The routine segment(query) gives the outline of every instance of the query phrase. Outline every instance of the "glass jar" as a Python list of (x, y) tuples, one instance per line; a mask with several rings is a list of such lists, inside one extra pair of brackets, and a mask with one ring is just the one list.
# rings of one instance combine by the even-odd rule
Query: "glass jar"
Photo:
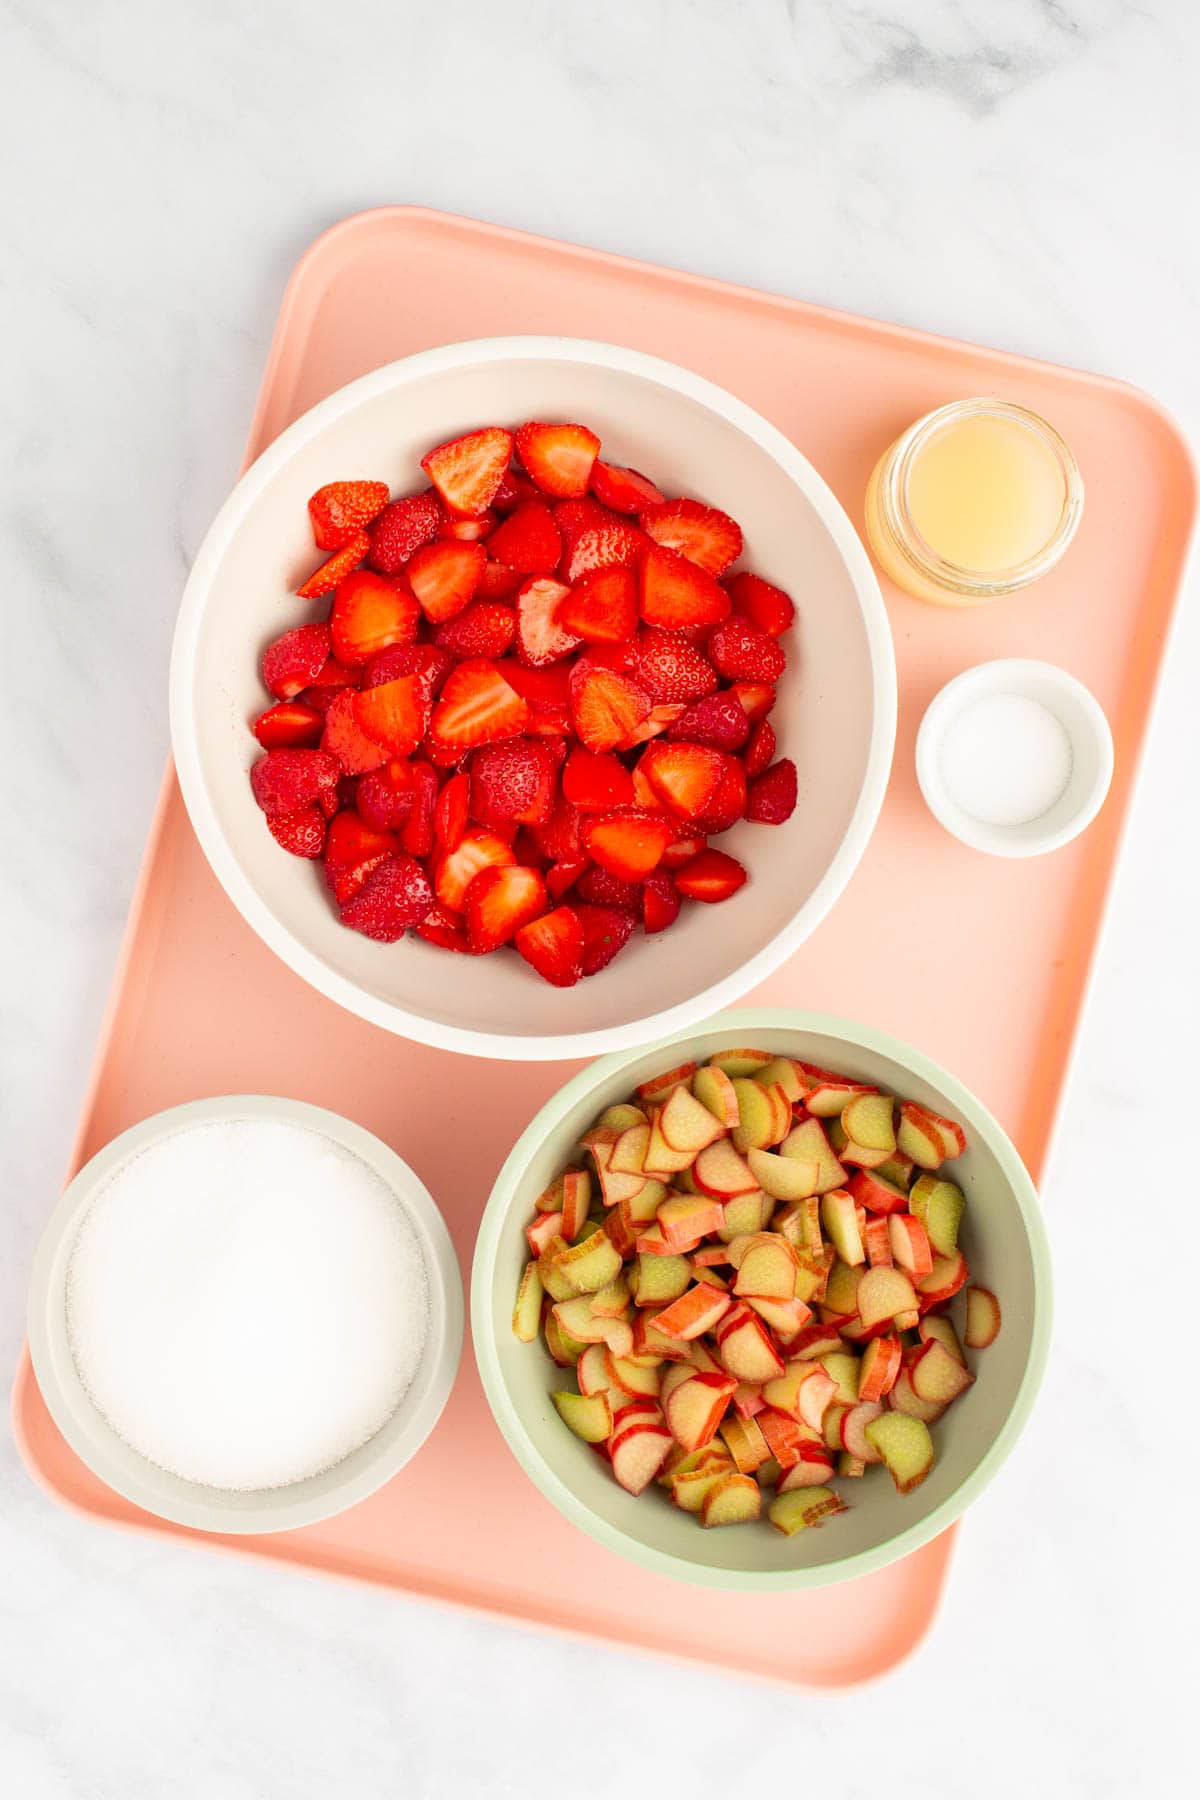
[(946, 605), (973, 605), (1023, 589), (1055, 569), (1075, 534), (1083, 510), (1083, 482), (1075, 457), (1062, 436), (1042, 418), (1022, 406), (985, 397), (952, 402), (919, 419), (886, 450), (871, 475), (866, 496), (866, 529), (871, 548), (884, 570), (897, 585), (918, 598)]

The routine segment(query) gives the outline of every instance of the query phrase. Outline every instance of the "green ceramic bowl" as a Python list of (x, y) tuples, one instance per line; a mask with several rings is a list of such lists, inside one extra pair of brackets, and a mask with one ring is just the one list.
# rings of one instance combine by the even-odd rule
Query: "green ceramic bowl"
[[(536, 1487), (576, 1526), (613, 1551), (661, 1574), (708, 1587), (764, 1591), (811, 1587), (864, 1575), (914, 1551), (951, 1525), (986, 1485), (1012, 1448), (1031, 1410), (1046, 1362), (1052, 1305), (1049, 1250), (1034, 1186), (1013, 1145), (986, 1109), (951, 1075), (911, 1047), (877, 1030), (835, 1017), (785, 1009), (730, 1011), (695, 1029), (597, 1061), (571, 1080), (542, 1108), (515, 1146), (497, 1178), (479, 1229), (473, 1266), (471, 1312), (476, 1356), (488, 1402), (513, 1453)], [(882, 1467), (839, 1485), (851, 1508), (821, 1528), (785, 1538), (765, 1523), (709, 1530), (673, 1507), (657, 1485), (636, 1499), (618, 1487), (604, 1461), (563, 1427), (549, 1397), (554, 1389), (574, 1386), (571, 1372), (554, 1366), (541, 1343), (521, 1344), (510, 1330), (515, 1291), (528, 1253), (524, 1232), (537, 1195), (576, 1152), (577, 1139), (601, 1111), (658, 1071), (736, 1045), (759, 1047), (845, 1071), (962, 1121), (969, 1147), (953, 1169), (969, 1200), (961, 1241), (975, 1277), (1000, 1297), (1004, 1328), (991, 1348), (970, 1355), (979, 1379), (932, 1430), (938, 1461), (923, 1485), (907, 1497), (898, 1497)]]

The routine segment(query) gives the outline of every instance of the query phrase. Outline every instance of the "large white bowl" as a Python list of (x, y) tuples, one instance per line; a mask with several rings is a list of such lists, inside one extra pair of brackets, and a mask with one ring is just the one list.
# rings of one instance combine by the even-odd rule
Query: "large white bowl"
[[(339, 391), (291, 425), (247, 472), (214, 522), (197, 556), (180, 609), (171, 667), (171, 733), (182, 792), (202, 847), (228, 895), (261, 938), (297, 973), (349, 1010), (385, 1028), (452, 1050), (510, 1059), (583, 1057), (693, 1024), (763, 980), (810, 934), (838, 898), (864, 851), (883, 800), (895, 735), (895, 669), (886, 612), (868, 558), (841, 507), (805, 457), (766, 420), (724, 390), (672, 364), (618, 346), (531, 336), (449, 345), (389, 365)], [(647, 470), (669, 491), (705, 498), (734, 514), (745, 530), (747, 564), (794, 595), (799, 613), (773, 718), (781, 750), (799, 766), (800, 802), (790, 823), (774, 829), (744, 823), (719, 841), (750, 868), (751, 882), (724, 907), (691, 906), (671, 932), (634, 941), (602, 976), (561, 992), (540, 981), (514, 953), (476, 959), (453, 956), (413, 938), (383, 946), (339, 925), (318, 868), (305, 868), (274, 844), (251, 794), (247, 772), (259, 751), (247, 724), (265, 704), (257, 668), (262, 649), (285, 628), (327, 612), (295, 598), (293, 590), (315, 564), (305, 502), (314, 489), (335, 478), (378, 477), (407, 492), (422, 484), (419, 457), (431, 446), (481, 424), (539, 418), (585, 419), (601, 434), (606, 457)]]
[[(764, 1592), (814, 1587), (870, 1573), (917, 1549), (953, 1523), (999, 1469), (1030, 1413), (1046, 1365), (1052, 1308), (1050, 1255), (1036, 1192), (1016, 1150), (996, 1120), (959, 1080), (915, 1049), (865, 1024), (787, 1009), (733, 1011), (667, 1041), (596, 1061), (564, 1085), (536, 1115), (501, 1168), (480, 1224), (471, 1279), (471, 1326), (476, 1358), (487, 1400), (514, 1456), (541, 1493), (571, 1522), (611, 1550), (658, 1573), (699, 1585)], [(636, 1499), (620, 1488), (602, 1459), (563, 1426), (549, 1395), (574, 1385), (572, 1375), (552, 1362), (542, 1344), (517, 1341), (511, 1323), (516, 1288), (529, 1251), (524, 1232), (538, 1194), (578, 1152), (578, 1139), (605, 1107), (630, 1096), (638, 1083), (688, 1060), (700, 1061), (733, 1045), (761, 1048), (845, 1072), (962, 1122), (968, 1149), (951, 1167), (969, 1202), (960, 1239), (974, 1278), (1000, 1299), (1004, 1324), (994, 1345), (972, 1356), (977, 1381), (932, 1429), (937, 1462), (922, 1486), (900, 1498), (882, 1468), (837, 1484), (850, 1509), (823, 1527), (786, 1538), (764, 1523), (706, 1531), (655, 1487)]]

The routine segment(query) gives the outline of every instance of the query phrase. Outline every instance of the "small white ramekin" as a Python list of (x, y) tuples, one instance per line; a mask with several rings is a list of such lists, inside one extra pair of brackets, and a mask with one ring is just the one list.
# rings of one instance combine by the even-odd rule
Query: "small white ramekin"
[[(72, 1449), (102, 1481), (132, 1503), (156, 1515), (194, 1529), (230, 1534), (269, 1533), (311, 1524), (348, 1508), (380, 1488), (414, 1456), (435, 1426), (449, 1396), (462, 1354), (464, 1307), (461, 1274), (448, 1231), (432, 1196), (404, 1161), (371, 1133), (333, 1112), (289, 1099), (263, 1096), (232, 1096), (193, 1101), (153, 1115), (109, 1142), (72, 1180), (48, 1222), (35, 1258), (30, 1287), (28, 1327), (32, 1365), (48, 1410)], [(69, 1345), (66, 1318), (66, 1283), (69, 1260), (82, 1221), (96, 1194), (118, 1168), (145, 1149), (179, 1131), (199, 1124), (266, 1119), (312, 1130), (359, 1157), (389, 1186), (402, 1205), (420, 1244), (428, 1284), (429, 1328), (420, 1365), (396, 1412), (367, 1443), (327, 1471), (284, 1487), (246, 1492), (226, 1491), (179, 1478), (147, 1460), (117, 1435), (94, 1404), (80, 1380)]]
[[(926, 709), (916, 740), (916, 770), (921, 791), (930, 810), (948, 832), (970, 847), (1000, 857), (1030, 857), (1060, 848), (1080, 834), (1097, 815), (1111, 785), (1114, 763), (1113, 741), (1107, 718), (1092, 693), (1073, 676), (1051, 663), (1015, 658), (989, 661), (967, 669), (944, 686)], [(977, 818), (955, 801), (944, 776), (943, 750), (950, 728), (969, 706), (997, 695), (1035, 700), (1057, 718), (1071, 741), (1073, 769), (1062, 795), (1045, 813), (1017, 824), (996, 824)]]

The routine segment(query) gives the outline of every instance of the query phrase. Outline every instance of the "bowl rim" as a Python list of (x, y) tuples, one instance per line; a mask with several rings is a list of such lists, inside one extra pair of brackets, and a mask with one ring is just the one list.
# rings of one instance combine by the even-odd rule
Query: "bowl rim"
[(480, 1222), (472, 1265), (470, 1307), (475, 1357), (485, 1395), (508, 1447), (530, 1480), (568, 1520), (606, 1548), (654, 1572), (695, 1585), (732, 1591), (777, 1592), (811, 1589), (868, 1575), (918, 1550), (953, 1524), (987, 1485), (1012, 1450), (1029, 1417), (1045, 1371), (1050, 1340), (1053, 1299), (1050, 1247), (1035, 1186), (1011, 1140), (989, 1110), (955, 1077), (928, 1056), (891, 1034), (840, 1016), (788, 1008), (730, 1009), (701, 1023), (703, 1031), (728, 1030), (736, 1038), (763, 1028), (854, 1036), (856, 1044), (904, 1064), (939, 1090), (984, 1133), (1013, 1191), (1026, 1233), (1033, 1267), (1033, 1320), (1028, 1358), (1009, 1413), (984, 1454), (948, 1497), (927, 1516), (874, 1546), (817, 1567), (772, 1571), (709, 1568), (646, 1544), (598, 1516), (546, 1464), (510, 1398), (499, 1368), (490, 1290), (501, 1229), (517, 1194), (516, 1181), (533, 1152), (582, 1097), (645, 1052), (671, 1051), (698, 1034), (696, 1028), (598, 1060), (566, 1082), (537, 1113), (510, 1152), (496, 1178)]
[[(224, 1534), (252, 1535), (294, 1529), (328, 1519), (369, 1496), (391, 1479), (416, 1455), (438, 1422), (459, 1372), (465, 1325), (463, 1279), (446, 1224), (430, 1192), (403, 1158), (374, 1134), (330, 1109), (280, 1096), (238, 1094), (194, 1100), (153, 1113), (109, 1140), (71, 1179), (45, 1225), (31, 1270), (27, 1317), (28, 1342), (35, 1378), (56, 1427), (90, 1471), (121, 1497), (157, 1517), (193, 1529)], [(67, 1341), (61, 1287), (81, 1222), (102, 1184), (131, 1157), (183, 1129), (202, 1123), (272, 1120), (301, 1127), (329, 1139), (358, 1156), (396, 1195), (417, 1236), (428, 1283), (429, 1329), (413, 1382), (389, 1420), (351, 1456), (321, 1473), (277, 1489), (253, 1490), (259, 1500), (170, 1475), (121, 1440), (82, 1388)], [(401, 1414), (393, 1439), (366, 1455)]]
[[(840, 897), (870, 841), (886, 792), (895, 746), (897, 707), (895, 656), (889, 620), (873, 566), (843, 507), (813, 465), (783, 433), (749, 405), (706, 378), (657, 356), (599, 341), (551, 335), (512, 335), (448, 344), (394, 361), (347, 384), (308, 410), (283, 431), (244, 473), (209, 527), (193, 563), (180, 604), (170, 660), (169, 707), (173, 757), (186, 809), (208, 863), (231, 901), (262, 941), (309, 984), (356, 1015), (380, 1027), (441, 1049), (508, 1060), (556, 1060), (618, 1051), (653, 1036), (690, 1028), (766, 979), (816, 929)], [(441, 372), (501, 360), (538, 362), (567, 359), (621, 371), (672, 389), (725, 419), (775, 459), (813, 507), (847, 570), (863, 620), (871, 669), (873, 724), (862, 785), (845, 833), (819, 883), (784, 927), (736, 970), (675, 1005), (602, 1029), (521, 1036), (448, 1024), (369, 993), (304, 945), (265, 902), (241, 867), (220, 826), (210, 795), (194, 719), (193, 677), (208, 591), (233, 538), (262, 492), (297, 450), (341, 417), (389, 389)]]

